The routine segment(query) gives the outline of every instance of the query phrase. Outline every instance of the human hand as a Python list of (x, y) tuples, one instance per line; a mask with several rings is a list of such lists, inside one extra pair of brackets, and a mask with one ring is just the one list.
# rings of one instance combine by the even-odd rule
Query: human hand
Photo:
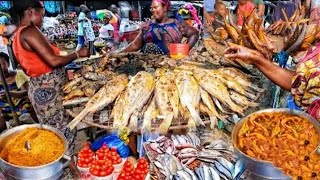
[(89, 57), (90, 55), (90, 53), (89, 48), (82, 48), (78, 51), (79, 57)]
[(225, 52), (224, 57), (230, 59), (239, 59), (248, 64), (254, 64), (256, 63), (262, 59), (264, 59), (264, 56), (259, 52), (255, 50), (253, 50), (243, 46), (231, 43), (228, 43), (229, 47), (227, 48)]
[(205, 20), (207, 25), (210, 26), (211, 26), (215, 19), (214, 17), (208, 14), (209, 15), (205, 16)]

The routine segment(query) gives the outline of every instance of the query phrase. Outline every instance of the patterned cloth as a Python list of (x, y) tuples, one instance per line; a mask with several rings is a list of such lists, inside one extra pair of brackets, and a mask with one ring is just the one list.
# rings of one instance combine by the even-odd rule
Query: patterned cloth
[(37, 115), (39, 121), (43, 123), (54, 127), (60, 130), (64, 134), (68, 141), (69, 147), (67, 154), (72, 155), (74, 150), (75, 144), (76, 131), (72, 132), (67, 128), (68, 120), (69, 118), (65, 116), (66, 114), (62, 105), (63, 101), (63, 95), (64, 95), (62, 90), (65, 83), (67, 79), (66, 72), (64, 68), (59, 68), (61, 69), (56, 69), (51, 72), (38, 77), (34, 77), (30, 79), (29, 84), (29, 89), (28, 93), (32, 104)]
[(302, 110), (306, 111), (315, 118), (320, 121), (320, 45), (318, 45), (316, 49), (311, 52), (309, 51), (307, 56), (298, 63), (297, 67), (296, 72), (293, 78), (291, 92), (294, 98), (296, 103)]
[(310, 19), (314, 20), (310, 23), (316, 24), (318, 24), (316, 25), (320, 27), (320, 8), (319, 6), (311, 9)]
[(167, 44), (170, 43), (181, 43), (183, 33), (179, 30), (179, 26), (181, 25), (178, 21), (174, 21), (174, 22), (166, 24), (161, 23), (149, 22), (147, 24), (143, 24), (142, 26), (144, 45), (142, 49), (143, 53), (160, 54), (169, 54), (169, 50)]

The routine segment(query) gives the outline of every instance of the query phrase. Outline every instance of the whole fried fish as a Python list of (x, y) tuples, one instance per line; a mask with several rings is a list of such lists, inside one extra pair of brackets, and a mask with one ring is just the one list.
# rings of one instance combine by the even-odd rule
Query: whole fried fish
[(76, 97), (82, 97), (86, 94), (80, 89), (75, 89), (71, 91), (68, 95), (64, 96), (64, 100), (66, 100), (64, 101), (72, 99)]
[(143, 116), (144, 118), (143, 123), (141, 128), (144, 133), (146, 131), (149, 132), (151, 131), (151, 127), (152, 121), (156, 119), (157, 115), (159, 114), (159, 110), (157, 109), (155, 101), (155, 97), (153, 97), (151, 101), (149, 103), (147, 107), (147, 109), (144, 114)]
[(63, 89), (63, 92), (66, 94), (70, 93), (73, 89), (81, 83), (84, 79), (83, 77), (79, 77), (77, 78), (76, 78), (66, 84)]
[(116, 129), (120, 130), (128, 125), (128, 122), (131, 116), (135, 111), (140, 112), (144, 106), (146, 104), (154, 89), (155, 83), (153, 76), (149, 73), (144, 71), (141, 71), (134, 76), (133, 76), (129, 83), (124, 95), (124, 103), (122, 108), (124, 109), (122, 114), (119, 119), (114, 119), (113, 127)]
[(247, 98), (237, 92), (233, 91), (230, 91), (230, 96), (233, 101), (239, 104), (244, 107), (248, 106), (251, 107), (255, 107), (259, 106), (259, 103), (250, 102)]
[(199, 85), (194, 77), (189, 73), (185, 71), (178, 71), (176, 74), (175, 83), (177, 87), (179, 94), (181, 105), (189, 110), (190, 113), (197, 126), (202, 125), (204, 126), (204, 124), (196, 108), (199, 106), (200, 100), (200, 89)]
[(155, 91), (155, 98), (156, 106), (158, 107), (159, 111), (159, 115), (163, 116), (164, 118), (159, 127), (159, 131), (162, 135), (163, 134), (167, 133), (168, 130), (171, 125), (173, 118), (178, 117), (179, 113), (179, 98), (178, 91), (174, 83), (174, 78), (175, 78), (172, 72), (163, 74), (156, 71), (156, 75), (158, 72), (159, 76), (159, 77), (157, 81), (156, 80)]
[(124, 90), (128, 83), (128, 79), (126, 75), (117, 75), (119, 76), (114, 76), (111, 80), (106, 83), (105, 86), (100, 89), (89, 101), (86, 105), (84, 109), (67, 125), (71, 129), (75, 128), (78, 123), (79, 122), (87, 115), (90, 113), (93, 113), (104, 108), (105, 107), (109, 104), (113, 102), (120, 93)]
[(243, 115), (243, 109), (237, 105), (231, 100), (230, 95), (227, 89), (227, 88), (220, 80), (209, 75), (206, 72), (202, 71), (195, 71), (194, 76), (197, 80), (201, 87), (205, 90), (215, 98), (217, 98), (220, 102), (224, 102), (229, 106), (231, 110), (240, 114)]
[(204, 104), (205, 105), (206, 105), (209, 110), (210, 110), (213, 115), (214, 116), (220, 119), (224, 119), (224, 117), (223, 117), (217, 112), (216, 108), (212, 99), (208, 93), (209, 92), (207, 92), (200, 87), (200, 89), (201, 99)]

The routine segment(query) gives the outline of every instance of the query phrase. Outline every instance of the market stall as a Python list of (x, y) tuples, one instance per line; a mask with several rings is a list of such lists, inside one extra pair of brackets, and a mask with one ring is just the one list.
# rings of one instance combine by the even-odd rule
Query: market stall
[[(98, 130), (100, 134), (89, 142), (83, 143), (73, 158), (69, 156), (67, 138), (58, 129), (42, 124), (19, 126), (9, 130), (0, 136), (0, 168), (5, 176), (14, 179), (60, 179), (69, 164), (74, 161), (81, 179), (116, 180), (130, 179), (135, 180), (149, 179), (184, 180), (295, 179), (320, 179), (320, 158), (316, 151), (319, 145), (320, 124), (316, 119), (303, 112), (286, 109), (270, 109), (274, 103), (274, 99), (276, 86), (256, 69), (239, 59), (233, 60), (224, 57), (225, 48), (239, 45), (256, 50), (268, 59), (274, 58), (283, 66), (290, 63), (282, 62), (280, 49), (295, 57), (301, 56), (298, 51), (307, 49), (318, 39), (319, 29), (306, 23), (309, 19), (297, 20), (303, 16), (299, 8), (290, 18), (286, 17), (285, 21), (277, 21), (267, 29), (263, 26), (262, 20), (254, 14), (249, 17), (241, 30), (230, 21), (220, 22), (223, 27), (216, 29), (206, 27), (207, 36), (189, 51), (189, 44), (168, 44), (169, 54), (160, 55), (136, 52), (109, 53), (105, 46), (98, 53), (87, 58), (78, 58), (73, 63), (79, 68), (68, 72), (69, 80), (63, 88), (63, 107), (72, 120), (66, 127), (72, 130), (85, 128)], [(58, 43), (60, 50), (75, 50), (75, 44), (70, 43), (77, 35), (77, 21), (74, 12), (63, 16), (45, 18), (44, 33), (48, 38)], [(198, 11), (190, 4), (185, 4), (177, 10), (181, 22), (192, 17), (195, 22), (190, 24), (200, 29), (202, 23), (196, 15)], [(128, 32), (138, 32), (141, 22), (124, 21), (120, 28), (126, 41), (131, 41), (136, 37)], [(99, 19), (93, 22), (93, 28), (97, 34), (107, 13), (114, 14), (108, 10), (99, 10), (96, 15)], [(107, 46), (103, 41), (98, 40), (95, 45)]]

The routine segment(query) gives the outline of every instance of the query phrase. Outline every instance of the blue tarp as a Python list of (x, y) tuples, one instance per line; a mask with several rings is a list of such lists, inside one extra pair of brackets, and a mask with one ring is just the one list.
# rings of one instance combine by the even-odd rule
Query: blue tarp
[(54, 14), (55, 13), (60, 13), (61, 11), (61, 3), (63, 2), (59, 1), (44, 1), (44, 5), (47, 12)]
[(0, 11), (7, 10), (9, 10), (11, 7), (12, 6), (10, 1), (0, 1)]

